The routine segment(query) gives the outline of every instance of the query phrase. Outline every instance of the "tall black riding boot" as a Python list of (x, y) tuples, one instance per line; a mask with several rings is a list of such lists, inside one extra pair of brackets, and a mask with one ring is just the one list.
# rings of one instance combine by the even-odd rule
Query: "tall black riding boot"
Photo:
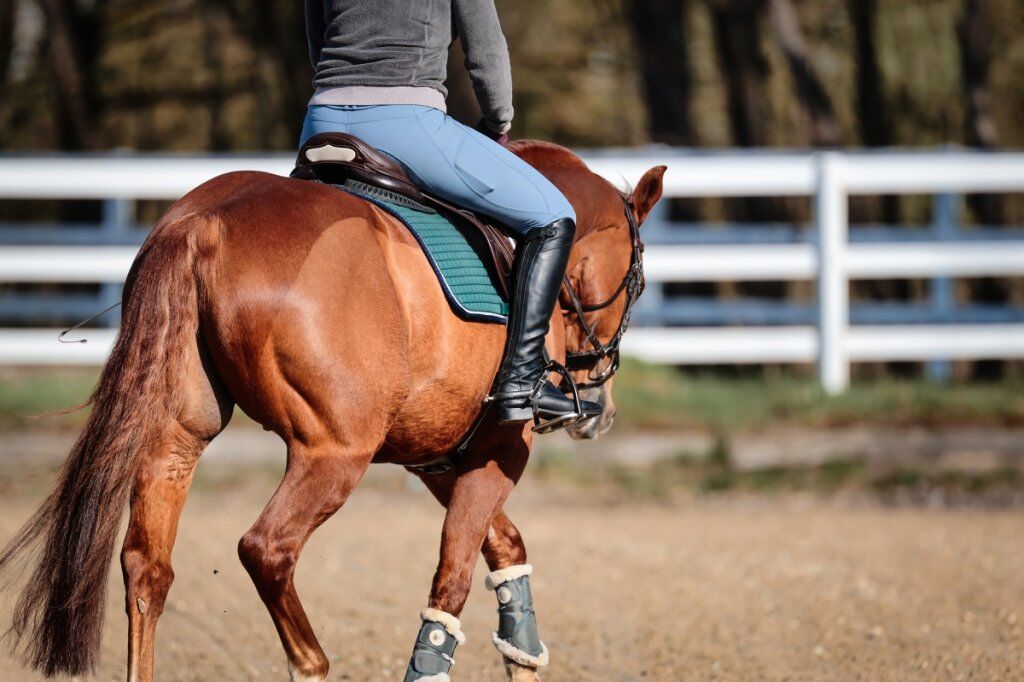
[(573, 241), (575, 226), (573, 220), (566, 218), (529, 232), (519, 245), (513, 272), (513, 288), (505, 354), (499, 374), (495, 397), (499, 423), (525, 422), (536, 417), (552, 426), (598, 416), (602, 411), (601, 405), (588, 401), (581, 401), (582, 414), (578, 414), (575, 403), (545, 378), (544, 346), (551, 316), (561, 288)]

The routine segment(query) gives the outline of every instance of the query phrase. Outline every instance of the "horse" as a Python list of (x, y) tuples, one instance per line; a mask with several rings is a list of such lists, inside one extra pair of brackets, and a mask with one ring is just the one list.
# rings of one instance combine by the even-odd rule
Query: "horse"
[[(208, 444), (225, 428), (236, 407), (286, 442), (286, 473), (262, 513), (238, 543), (238, 553), (278, 631), (293, 680), (325, 680), (329, 666), (296, 592), (293, 576), (302, 548), (316, 528), (339, 510), (373, 461), (408, 466), (447, 510), (428, 605), (451, 630), (466, 601), (477, 557), (481, 552), (491, 572), (526, 565), (526, 547), (502, 506), (526, 467), (532, 443), (531, 425), (501, 425), (485, 418), (476, 425), (504, 351), (504, 326), (463, 320), (453, 313), (419, 245), (404, 226), (378, 206), (326, 185), (246, 170), (220, 175), (191, 191), (168, 210), (145, 240), (125, 282), (121, 330), (90, 400), (93, 408), (48, 497), (0, 555), (0, 571), (38, 551), (37, 563), (16, 603), (10, 633), (26, 664), (46, 675), (90, 673), (97, 664), (109, 567), (125, 508), (130, 516), (120, 556), (129, 626), (128, 680), (153, 680), (156, 626), (173, 578), (171, 555), (179, 519), (198, 460)], [(649, 170), (630, 193), (622, 193), (562, 146), (521, 140), (509, 147), (561, 188), (576, 210), (579, 223), (560, 303), (554, 314), (546, 348), (553, 359), (568, 363), (584, 394), (605, 406), (601, 418), (569, 427), (574, 438), (591, 438), (609, 429), (616, 413), (610, 389), (629, 308), (642, 287), (641, 244), (637, 229), (661, 195), (664, 165)], [(473, 427), (470, 444), (443, 473), (414, 468), (450, 454)], [(506, 670), (517, 679), (537, 679), (535, 668), (506, 657)]]

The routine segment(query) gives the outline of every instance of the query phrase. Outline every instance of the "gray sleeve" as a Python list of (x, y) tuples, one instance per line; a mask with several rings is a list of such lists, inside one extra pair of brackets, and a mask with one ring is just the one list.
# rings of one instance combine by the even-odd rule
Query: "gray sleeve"
[(307, 41), (310, 61), (315, 69), (319, 61), (321, 51), (324, 45), (324, 37), (326, 29), (326, 24), (324, 14), (324, 0), (304, 0), (305, 25), (307, 34)]
[(513, 116), (511, 68), (506, 40), (501, 28), (494, 0), (452, 0), (454, 28), (461, 38), (465, 55), (465, 64), (470, 76), (479, 105), (486, 121), (495, 132), (504, 132), (510, 127)]

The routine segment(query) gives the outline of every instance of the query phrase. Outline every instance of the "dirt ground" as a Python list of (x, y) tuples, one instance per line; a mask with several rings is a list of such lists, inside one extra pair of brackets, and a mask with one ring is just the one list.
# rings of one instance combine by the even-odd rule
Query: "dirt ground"
[[(1024, 679), (1024, 518), (1019, 511), (895, 509), (872, 504), (828, 501), (812, 496), (718, 496), (665, 506), (649, 502), (596, 503), (584, 489), (525, 479), (507, 507), (528, 544), (540, 630), (552, 654), (547, 680), (775, 680)], [(442, 513), (426, 492), (411, 485), (394, 467), (376, 467), (345, 508), (313, 537), (299, 566), (298, 587), (331, 663), (330, 680), (400, 680), (435, 566)], [(274, 466), (250, 466), (242, 472), (228, 459), (203, 469), (187, 505), (174, 558), (176, 578), (158, 634), (157, 679), (163, 681), (286, 680), (285, 660), (270, 620), (235, 555), (235, 543), (257, 515), (277, 482)], [(494, 597), (482, 587), (485, 568), (481, 561), (463, 620), (468, 642), (458, 650), (455, 680), (503, 680), (499, 657), (489, 640), (496, 621)], [(0, 541), (10, 537), (45, 491), (48, 475), (0, 471)], [(120, 574), (112, 565), (100, 680), (123, 680), (126, 631)], [(0, 681), (34, 680), (6, 654), (0, 654)], [(11, 597), (0, 597), (0, 617), (7, 623)]]

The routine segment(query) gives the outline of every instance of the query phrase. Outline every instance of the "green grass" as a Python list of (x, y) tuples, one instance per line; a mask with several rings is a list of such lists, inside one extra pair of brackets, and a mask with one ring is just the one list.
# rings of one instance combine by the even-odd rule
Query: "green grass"
[(70, 428), (82, 425), (88, 413), (88, 408), (58, 415), (47, 414), (71, 408), (88, 399), (99, 377), (99, 370), (94, 368), (27, 369), (16, 368), (0, 368), (0, 428)]
[(639, 427), (660, 428), (683, 427), (708, 429), (717, 432), (735, 432), (782, 424), (826, 427), (860, 423), (894, 425), (986, 425), (999, 426), (1024, 425), (1024, 382), (1011, 380), (989, 383), (955, 383), (944, 385), (921, 380), (885, 380), (855, 383), (841, 396), (827, 396), (814, 381), (790, 375), (768, 379), (733, 378), (685, 373), (675, 369), (626, 360), (615, 382), (613, 391), (621, 422)]
[[(614, 384), (614, 396), (619, 412), (619, 424), (643, 428), (698, 428), (724, 434), (753, 430), (772, 425), (829, 427), (853, 424), (945, 426), (1024, 426), (1024, 381), (1015, 380), (987, 383), (955, 383), (943, 385), (921, 380), (890, 379), (854, 383), (843, 396), (826, 396), (813, 379), (784, 374), (774, 378), (726, 378), (709, 374), (685, 373), (670, 367), (654, 366), (626, 359)], [(0, 428), (50, 428), (79, 425), (87, 412), (37, 419), (32, 416), (68, 408), (87, 398), (99, 374), (96, 368), (21, 369), (0, 367)]]
[(859, 459), (835, 459), (817, 465), (799, 466), (774, 466), (745, 470), (734, 467), (727, 438), (720, 438), (704, 453), (684, 453), (649, 464), (641, 465), (601, 462), (577, 458), (558, 451), (540, 452), (532, 458), (530, 473), (541, 478), (614, 494), (613, 498), (659, 501), (670, 501), (680, 493), (709, 497), (730, 493), (746, 493), (764, 495), (807, 493), (830, 495), (839, 491), (872, 496), (882, 501), (932, 503), (937, 492), (951, 502), (983, 503), (998, 506), (1019, 503), (1024, 477), (1018, 469), (1005, 467), (985, 472), (970, 472), (954, 468), (934, 469), (877, 466), (870, 467)]

